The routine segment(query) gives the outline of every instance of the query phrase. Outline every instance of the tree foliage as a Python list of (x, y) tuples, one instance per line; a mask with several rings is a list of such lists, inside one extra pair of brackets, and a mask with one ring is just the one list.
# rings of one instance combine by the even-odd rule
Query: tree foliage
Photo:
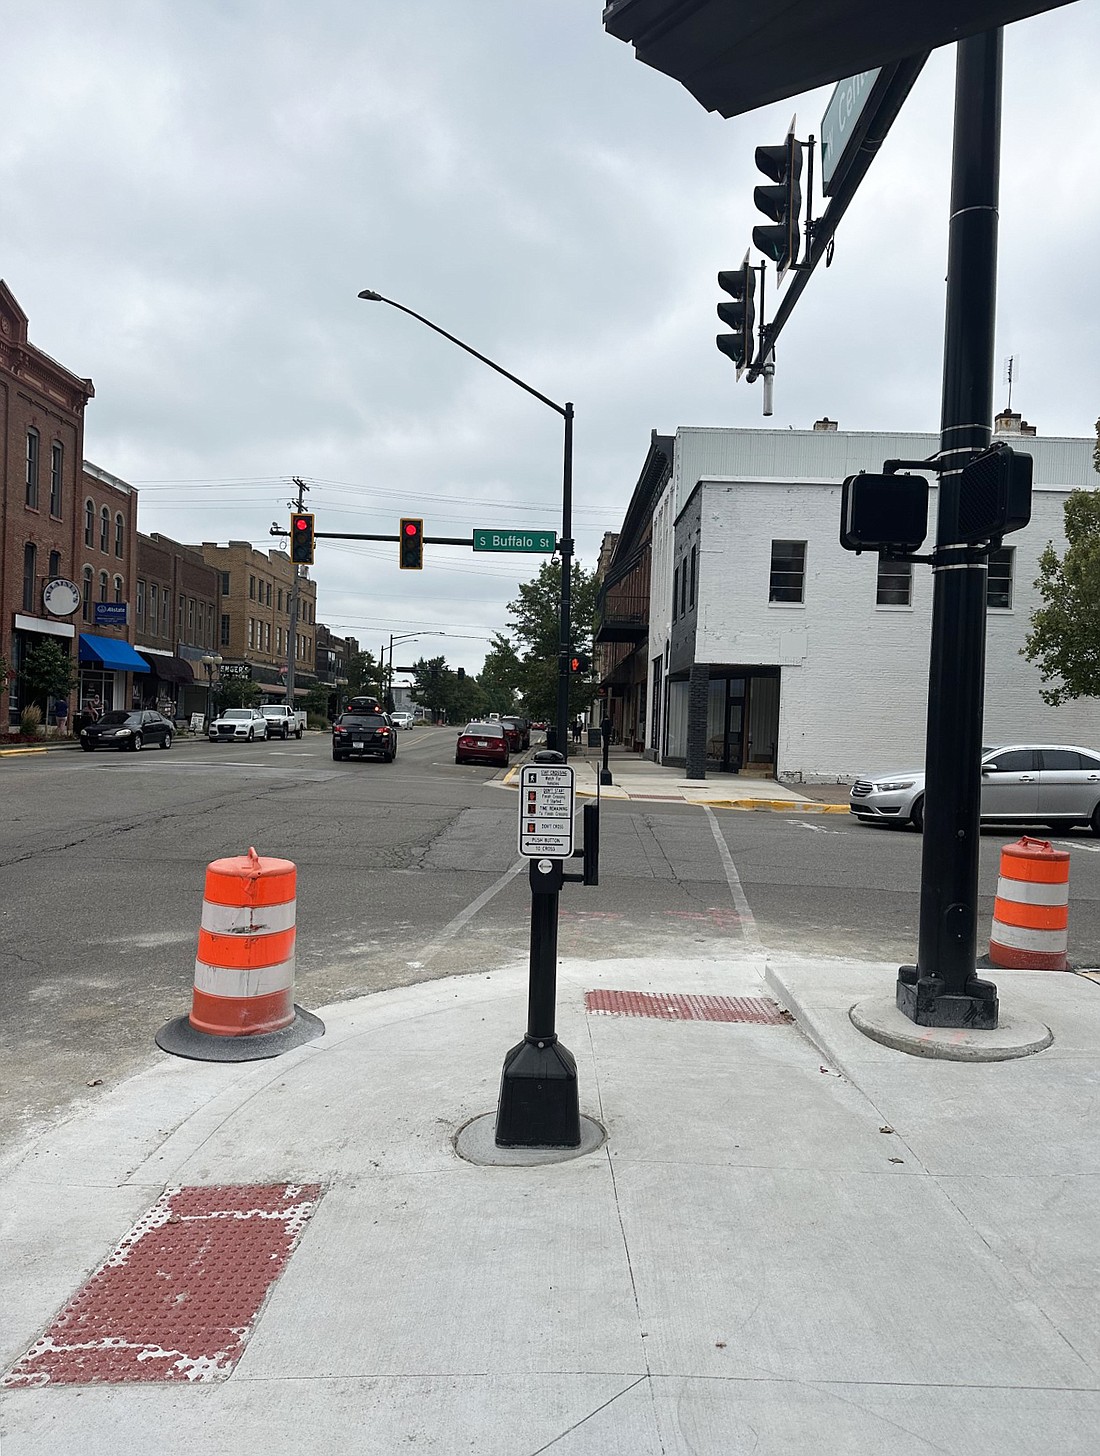
[(263, 694), (261, 686), (257, 683), (245, 678), (230, 677), (222, 679), (214, 688), (215, 711), (219, 713), (225, 709), (258, 706)]
[[(523, 701), (526, 717), (552, 722), (556, 719), (559, 672), (561, 584), (561, 564), (557, 559), (544, 563), (531, 581), (521, 584), (517, 598), (507, 605), (512, 616), (507, 625), (522, 647)], [(585, 571), (578, 561), (573, 560), (570, 578), (571, 651), (592, 656), (597, 588), (596, 574)], [(595, 695), (597, 675), (591, 671), (571, 677), (569, 688), (569, 718), (586, 711)]]
[(1064, 504), (1066, 551), (1060, 558), (1050, 541), (1039, 560), (1039, 576), (1035, 583), (1043, 602), (1033, 613), (1030, 630), (1021, 653), (1038, 664), (1042, 681), (1053, 685), (1041, 690), (1042, 698), (1053, 707), (1079, 697), (1100, 697), (1100, 490), (1078, 490), (1072, 491)]
[(413, 668), (415, 701), (430, 712), (433, 720), (462, 724), (488, 710), (486, 695), (477, 681), (448, 666), (443, 655), (430, 659), (418, 659)]
[(346, 694), (348, 698), (369, 693), (380, 693), (379, 666), (371, 651), (361, 651), (349, 656), (346, 666), (347, 683)]
[(47, 638), (40, 641), (27, 652), (21, 676), (31, 698), (46, 703), (55, 698), (66, 698), (75, 684), (75, 676), (71, 660), (67, 652), (51, 639)]
[(524, 687), (524, 669), (519, 656), (511, 642), (503, 634), (497, 633), (492, 637), (492, 644), (477, 678), (478, 683), (484, 693), (488, 709), (504, 715), (518, 710)]

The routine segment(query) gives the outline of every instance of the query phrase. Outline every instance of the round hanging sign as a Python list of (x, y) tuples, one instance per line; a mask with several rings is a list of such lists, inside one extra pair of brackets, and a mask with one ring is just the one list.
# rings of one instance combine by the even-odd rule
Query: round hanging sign
[(81, 603), (81, 595), (78, 586), (68, 579), (56, 578), (47, 582), (43, 591), (43, 606), (52, 615), (61, 617), (73, 615)]

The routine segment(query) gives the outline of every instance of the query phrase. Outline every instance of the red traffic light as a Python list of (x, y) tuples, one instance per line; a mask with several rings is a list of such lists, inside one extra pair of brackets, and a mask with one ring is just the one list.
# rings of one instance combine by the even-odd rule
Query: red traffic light
[(292, 513), (291, 518), (291, 533), (290, 548), (291, 560), (296, 564), (313, 564), (315, 553), (314, 526), (314, 517), (312, 513)]
[(402, 518), (400, 522), (399, 545), (399, 568), (405, 570), (419, 570), (423, 568), (423, 520), (419, 518)]
[(410, 520), (405, 522), (404, 531), (406, 536), (416, 536), (418, 532), (417, 522)]

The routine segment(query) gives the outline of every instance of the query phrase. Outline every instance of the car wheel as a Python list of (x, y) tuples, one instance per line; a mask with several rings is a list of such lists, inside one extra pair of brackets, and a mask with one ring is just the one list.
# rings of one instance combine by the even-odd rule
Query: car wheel
[(296, 731), (296, 739), (301, 740), (303, 734), (303, 730), (299, 727)]
[(171, 732), (166, 732), (161, 746), (165, 750), (170, 749), (172, 744), (173, 736)]
[(94, 752), (94, 744), (82, 740), (81, 746), (82, 750), (89, 753)]
[(247, 741), (251, 743), (254, 741), (254, 730), (250, 728), (247, 735)]
[[(920, 795), (913, 803), (910, 813), (910, 821), (918, 833), (923, 833), (924, 811), (924, 796)], [(1100, 829), (1096, 831), (1100, 834)]]
[(143, 746), (143, 739), (142, 734), (139, 732), (134, 734), (131, 740), (132, 751), (141, 751)]
[(392, 751), (385, 755), (384, 758), (385, 762), (392, 764), (396, 759), (396, 751)]
[(463, 759), (456, 755), (455, 761), (456, 765), (463, 764)]
[(1100, 836), (1100, 803), (1098, 803), (1091, 816), (1089, 823), (1092, 833), (1097, 836)]

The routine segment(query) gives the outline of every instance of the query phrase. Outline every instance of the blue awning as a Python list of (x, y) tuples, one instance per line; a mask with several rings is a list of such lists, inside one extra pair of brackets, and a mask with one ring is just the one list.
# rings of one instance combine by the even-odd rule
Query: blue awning
[(81, 633), (79, 640), (79, 657), (81, 661), (95, 661), (109, 669), (145, 673), (150, 671), (149, 664), (125, 641), (96, 634)]

